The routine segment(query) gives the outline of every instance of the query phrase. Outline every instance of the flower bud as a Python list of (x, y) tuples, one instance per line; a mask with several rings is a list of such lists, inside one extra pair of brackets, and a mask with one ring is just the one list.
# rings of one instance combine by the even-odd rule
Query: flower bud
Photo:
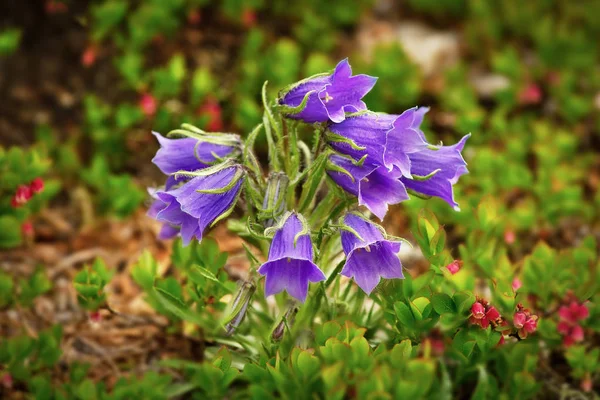
[(283, 337), (285, 330), (286, 324), (289, 326), (293, 324), (296, 315), (299, 310), (294, 302), (288, 309), (277, 325), (274, 329), (272, 333), (271, 337), (273, 341), (280, 341)]
[[(285, 197), (289, 181), (289, 178), (283, 173), (271, 173), (268, 178), (266, 191), (262, 206), (264, 212), (271, 215), (281, 214), (284, 210), (285, 206)], [(270, 218), (264, 223), (265, 229), (274, 225), (274, 219)]]
[(230, 307), (229, 316), (225, 325), (226, 336), (232, 335), (243, 320), (246, 314), (249, 304), (256, 289), (256, 286), (251, 282), (244, 282), (239, 289)]
[(141, 97), (139, 101), (139, 106), (142, 111), (146, 117), (150, 117), (154, 115), (156, 113), (157, 109), (157, 104), (156, 99), (150, 94), (146, 93), (141, 96)]
[(21, 230), (23, 235), (27, 237), (33, 237), (34, 233), (34, 231), (33, 224), (29, 221), (25, 221), (21, 226)]
[(449, 272), (453, 275), (460, 271), (462, 265), (462, 261), (458, 260), (454, 260), (454, 261), (447, 265), (446, 268)]
[(496, 309), (495, 307), (491, 306), (488, 310), (485, 315), (488, 320), (493, 321), (499, 318), (500, 318), (500, 314)]
[(512, 282), (512, 288), (515, 292), (520, 288), (522, 287), (522, 283), (519, 278), (515, 277)]
[(17, 189), (11, 201), (11, 205), (14, 209), (26, 203), (30, 200), (33, 194), (31, 188), (25, 185), (20, 185)]
[(523, 312), (520, 311), (515, 313), (513, 321), (514, 325), (517, 329), (522, 329), (527, 320), (527, 315)]
[(36, 194), (42, 192), (44, 188), (44, 181), (40, 177), (36, 178), (30, 183), (29, 187), (34, 194)]
[(482, 319), (485, 315), (485, 309), (483, 305), (479, 302), (475, 302), (472, 306), (471, 308), (471, 312), (472, 312), (474, 318), (478, 319)]

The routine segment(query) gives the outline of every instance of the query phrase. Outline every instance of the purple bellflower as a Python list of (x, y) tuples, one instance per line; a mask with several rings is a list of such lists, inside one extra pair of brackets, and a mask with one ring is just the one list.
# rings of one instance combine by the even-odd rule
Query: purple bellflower
[(419, 128), (424, 114), (429, 109), (416, 107), (406, 111), (400, 115), (368, 112), (347, 116), (343, 122), (329, 125), (329, 130), (337, 136), (330, 138), (330, 145), (336, 150), (358, 160), (366, 156), (367, 163), (383, 165), (390, 170), (396, 167), (404, 176), (411, 177), (411, 172), (409, 154), (421, 151), (427, 148), (428, 144)]
[[(348, 158), (337, 155), (333, 155), (329, 157), (333, 168), (328, 170), (329, 176), (344, 190), (358, 198), (359, 205), (364, 205), (382, 221), (388, 209), (388, 205), (399, 203), (410, 198), (404, 185), (400, 180), (401, 174), (397, 168), (389, 171), (383, 166), (368, 164), (364, 164), (360, 166)], [(341, 168), (349, 173), (349, 175), (340, 171), (335, 169), (335, 167)]]
[(279, 227), (270, 229), (276, 230), (270, 247), (268, 261), (258, 269), (259, 274), (266, 276), (265, 291), (266, 296), (277, 294), (284, 290), (291, 296), (304, 303), (308, 292), (308, 283), (325, 280), (324, 274), (313, 262), (313, 248), (307, 223), (301, 215), (292, 212), (284, 216)]
[(341, 240), (343, 249), (346, 255), (346, 262), (340, 274), (354, 279), (356, 283), (368, 296), (378, 284), (381, 278), (389, 279), (404, 278), (401, 263), (397, 255), (400, 249), (400, 242), (386, 240), (381, 230), (375, 224), (360, 216), (351, 213), (345, 215), (342, 223), (350, 229), (341, 231)]
[(241, 141), (237, 135), (228, 134), (210, 135), (189, 137), (174, 139), (167, 138), (162, 136), (156, 132), (152, 132), (161, 146), (152, 161), (165, 174), (171, 174), (181, 171), (192, 171), (205, 168), (213, 164), (223, 158), (229, 156), (241, 146)]
[(460, 209), (454, 198), (453, 186), (463, 174), (469, 173), (465, 165), (467, 165), (461, 153), (470, 134), (463, 137), (458, 143), (450, 146), (439, 146), (436, 150), (428, 149), (415, 153), (410, 154), (411, 166), (411, 173), (415, 176), (427, 176), (433, 173), (434, 175), (425, 180), (410, 179), (406, 177), (400, 178), (406, 188), (423, 195), (438, 197), (442, 199), (452, 206), (455, 210), (459, 211)]
[(342, 122), (345, 118), (345, 112), (356, 112), (366, 110), (366, 104), (361, 100), (372, 88), (378, 79), (367, 75), (352, 75), (351, 66), (346, 58), (338, 63), (333, 73), (316, 75), (298, 82), (282, 93), (279, 99), (279, 104), (288, 107), (298, 107), (303, 103), (304, 97), (309, 95), (304, 108), (299, 112), (286, 115), (290, 118), (302, 120), (307, 123), (326, 122), (330, 120), (334, 122)]
[(188, 245), (194, 237), (200, 241), (204, 230), (229, 215), (234, 208), (241, 189), (244, 176), (243, 168), (239, 165), (219, 166), (205, 169), (202, 174), (193, 177), (177, 188), (165, 186), (165, 190), (155, 192), (153, 196), (157, 199), (148, 210), (148, 215), (165, 224), (163, 237), (172, 237), (175, 230), (178, 230), (181, 235), (184, 245)]

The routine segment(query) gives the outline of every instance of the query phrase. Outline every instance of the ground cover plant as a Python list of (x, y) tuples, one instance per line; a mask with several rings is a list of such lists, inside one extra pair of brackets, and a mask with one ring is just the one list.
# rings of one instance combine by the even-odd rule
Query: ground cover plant
[(598, 241), (600, 237), (599, 210), (600, 89), (597, 6), (596, 2), (501, 2), (412, 0), (400, 3), (367, 0), (356, 2), (207, 1), (193, 0), (131, 2), (119, 0), (80, 2), (48, 0), (0, 7), (0, 96), (0, 333), (0, 397), (12, 399), (249, 398), (497, 399), (597, 398), (600, 386)]

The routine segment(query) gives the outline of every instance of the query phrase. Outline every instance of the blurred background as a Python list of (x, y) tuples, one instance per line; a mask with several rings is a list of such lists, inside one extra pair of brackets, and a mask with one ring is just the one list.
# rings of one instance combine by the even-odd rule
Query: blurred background
[[(519, 261), (542, 239), (555, 249), (575, 247), (587, 236), (600, 237), (600, 156), (600, 2), (596, 0), (567, 1), (389, 0), (330, 1), (228, 0), (160, 0), (30, 1), (2, 0), (0, 7), (0, 334), (9, 337), (24, 331), (35, 333), (56, 323), (63, 325), (63, 362), (85, 360), (98, 368), (91, 373), (98, 379), (107, 379), (103, 352), (95, 352), (90, 338), (99, 339), (70, 283), (83, 265), (99, 257), (114, 276), (108, 289), (115, 309), (138, 315), (150, 313), (128, 271), (148, 248), (167, 271), (171, 248), (155, 239), (159, 226), (144, 216), (148, 201), (146, 187), (161, 184), (160, 172), (150, 161), (158, 147), (151, 130), (165, 133), (186, 121), (206, 130), (247, 134), (263, 119), (259, 92), (266, 79), (270, 95), (301, 78), (333, 68), (340, 59), (349, 57), (354, 72), (379, 76), (379, 83), (365, 100), (371, 110), (397, 114), (414, 105), (431, 107), (423, 128), (430, 141), (452, 144), (469, 132), (473, 133), (464, 153), (470, 171), (455, 188), (462, 212), (457, 213), (440, 200), (411, 200), (395, 207), (386, 224), (390, 232), (410, 237), (412, 218), (424, 206), (432, 211), (448, 231), (448, 247), (459, 257), (458, 245), (464, 242), (482, 201), (501, 217), (494, 235), (506, 244), (510, 258)], [(120, 357), (138, 362), (143, 353), (161, 352), (193, 357), (195, 344), (157, 330), (114, 327), (113, 346), (126, 340), (130, 345)], [(230, 251), (233, 270), (244, 271), (241, 242), (220, 225), (213, 234), (222, 251)], [(18, 189), (31, 184), (40, 177), (44, 189), (15, 205)]]

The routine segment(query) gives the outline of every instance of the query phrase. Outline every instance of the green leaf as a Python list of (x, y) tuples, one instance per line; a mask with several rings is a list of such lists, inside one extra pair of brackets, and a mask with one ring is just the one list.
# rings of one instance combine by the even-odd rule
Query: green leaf
[(456, 314), (457, 310), (456, 305), (453, 300), (450, 296), (444, 293), (435, 293), (431, 299), (434, 310), (440, 315), (448, 313)]
[(402, 302), (395, 302), (394, 305), (394, 310), (399, 321), (404, 325), (410, 328), (414, 328), (415, 324), (415, 318), (408, 305)]

